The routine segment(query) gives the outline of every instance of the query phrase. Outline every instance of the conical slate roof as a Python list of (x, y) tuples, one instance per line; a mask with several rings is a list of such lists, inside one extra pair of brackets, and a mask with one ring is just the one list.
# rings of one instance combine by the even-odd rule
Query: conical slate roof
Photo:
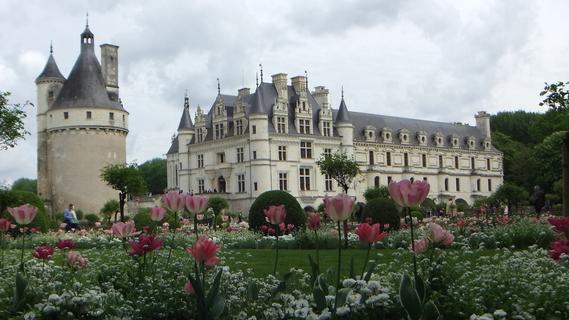
[(53, 56), (54, 55), (50, 53), (50, 55), (45, 66), (43, 70), (40, 74), (36, 79), (36, 83), (41, 80), (43, 79), (50, 78), (60, 79), (65, 80), (64, 76), (61, 73), (57, 65)]
[(189, 111), (189, 100), (187, 96), (185, 98), (185, 102), (183, 111), (178, 128), (178, 131), (186, 129), (187, 130), (194, 129), (194, 125), (193, 125)]
[(262, 91), (263, 83), (261, 83), (261, 84), (257, 89), (254, 95), (255, 95), (252, 105), (250, 109), (250, 114), (257, 113), (267, 113), (264, 107), (262, 96)]
[(339, 122), (350, 122), (349, 112), (347, 108), (343, 96), (341, 102), (339, 109), (337, 113), (336, 120), (334, 121)]

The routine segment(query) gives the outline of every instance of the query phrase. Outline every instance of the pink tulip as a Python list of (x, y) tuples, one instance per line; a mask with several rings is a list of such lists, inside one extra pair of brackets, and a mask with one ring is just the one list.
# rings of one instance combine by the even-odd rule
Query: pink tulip
[(565, 216), (563, 217), (552, 217), (548, 219), (549, 224), (550, 224), (554, 227), (555, 231), (562, 233), (565, 233), (569, 232), (569, 216)]
[(67, 249), (73, 249), (75, 246), (75, 244), (73, 240), (69, 239), (62, 239), (58, 241), (56, 245), (58, 249), (62, 250)]
[(376, 223), (377, 224), (371, 225), (366, 223), (362, 223), (357, 226), (355, 232), (359, 237), (360, 241), (371, 244), (380, 240), (388, 234), (383, 232), (380, 229), (380, 224)]
[(2, 218), (0, 220), (0, 232), (7, 232), (10, 228), (11, 224), (9, 220)]
[(330, 198), (327, 194), (323, 199), (326, 211), (326, 212), (333, 221), (337, 222), (341, 222), (347, 220), (351, 216), (354, 206), (355, 202), (351, 197), (343, 193), (339, 193), (335, 196)]
[(76, 267), (80, 269), (82, 269), (86, 267), (88, 263), (88, 262), (87, 258), (83, 256), (79, 253), (75, 251), (70, 251), (67, 256), (67, 264), (71, 267)]
[(196, 215), (202, 213), (207, 209), (208, 205), (208, 199), (206, 196), (192, 195), (187, 195), (185, 198), (185, 205), (186, 209), (191, 213), (189, 214)]
[(112, 227), (112, 234), (118, 237), (123, 237), (121, 238), (132, 236), (136, 232), (135, 225), (133, 221), (130, 221), (125, 223), (123, 222), (118, 222), (113, 224)]
[(308, 228), (311, 230), (317, 230), (320, 228), (321, 224), (321, 218), (319, 213), (313, 212), (315, 213), (310, 213), (308, 216)]
[(142, 234), (137, 238), (139, 239), (129, 241), (130, 250), (129, 255), (134, 256), (144, 256), (145, 254), (162, 248), (163, 241), (151, 235), (147, 236)]
[(33, 257), (43, 260), (48, 260), (53, 256), (54, 252), (54, 248), (52, 246), (46, 245), (36, 247), (32, 253)]
[(185, 199), (185, 196), (176, 191), (171, 191), (163, 195), (161, 199), (164, 206), (168, 209), (174, 212), (179, 211), (179, 210), (184, 208)]
[(551, 257), (555, 260), (559, 260), (562, 254), (568, 255), (569, 257), (569, 240), (567, 239), (562, 239), (551, 243), (549, 252)]
[(439, 225), (435, 223), (430, 223), (429, 225), (430, 235), (429, 233), (429, 238), (434, 244), (438, 244), (446, 246), (450, 246), (453, 242), (454, 240), (454, 236), (450, 231), (446, 230), (445, 230)]
[(165, 218), (164, 217), (166, 213), (166, 211), (164, 208), (160, 207), (154, 207), (150, 209), (150, 216), (151, 220), (156, 221), (160, 221)]
[(95, 227), (99, 228), (99, 226), (100, 228), (102, 224), (100, 223), (102, 222), (97, 222), (99, 221), (95, 222)]
[[(429, 243), (428, 239), (424, 238), (417, 240), (414, 241), (414, 248), (415, 253), (422, 253), (426, 251), (428, 249)], [(412, 247), (409, 248), (412, 249)]]
[(32, 222), (34, 219), (37, 213), (37, 208), (28, 204), (25, 204), (18, 207), (11, 208), (7, 208), (10, 214), (11, 214), (18, 224), (22, 225), (26, 225)]
[(183, 289), (185, 294), (190, 295), (194, 294), (195, 292), (192, 284), (191, 281), (187, 281), (187, 283), (185, 284)]
[(430, 186), (428, 182), (421, 180), (416, 180), (412, 182), (408, 180), (402, 180), (399, 182), (392, 181), (388, 187), (391, 197), (399, 206), (404, 207), (412, 207), (421, 204), (426, 198), (429, 193)]
[(264, 210), (265, 216), (266, 221), (274, 225), (280, 225), (280, 224), (285, 222), (286, 216), (286, 210), (284, 205), (280, 205), (278, 206), (274, 205), (269, 207), (269, 208)]
[(213, 266), (219, 263), (220, 259), (217, 256), (220, 246), (206, 237), (203, 236), (198, 239), (198, 241), (192, 245), (192, 247), (186, 249), (186, 252), (190, 253), (193, 256), (197, 263), (203, 263), (207, 266)]

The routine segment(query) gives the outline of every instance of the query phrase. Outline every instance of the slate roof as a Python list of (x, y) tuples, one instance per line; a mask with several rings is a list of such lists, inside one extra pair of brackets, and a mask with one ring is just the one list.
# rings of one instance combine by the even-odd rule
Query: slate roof
[(43, 70), (40, 74), (36, 79), (36, 83), (41, 80), (43, 79), (50, 78), (60, 79), (65, 80), (65, 78), (61, 73), (57, 65), (53, 56), (54, 55), (50, 53), (50, 55), (45, 66)]
[(180, 121), (178, 128), (178, 130), (185, 129), (194, 129), (194, 127), (189, 111), (189, 100), (187, 96), (186, 95), (184, 107)]
[(338, 110), (335, 120), (337, 122), (350, 122), (350, 120), (349, 113), (347, 108), (343, 97), (342, 97), (339, 109)]
[(178, 153), (178, 137), (176, 136), (172, 141), (171, 145), (168, 151), (167, 150), (167, 154), (174, 154)]

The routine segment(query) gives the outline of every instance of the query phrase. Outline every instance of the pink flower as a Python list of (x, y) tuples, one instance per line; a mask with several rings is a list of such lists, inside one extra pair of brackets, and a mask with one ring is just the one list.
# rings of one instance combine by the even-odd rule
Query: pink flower
[(203, 263), (207, 266), (213, 266), (219, 263), (220, 259), (217, 256), (220, 246), (215, 243), (204, 236), (201, 236), (196, 243), (193, 244), (192, 247), (186, 249), (186, 252), (190, 253), (193, 256), (197, 263)]
[(10, 229), (11, 223), (9, 220), (2, 218), (0, 220), (0, 232), (6, 232)]
[(206, 196), (194, 195), (187, 195), (185, 198), (185, 206), (188, 211), (193, 215), (196, 215), (202, 213), (207, 209), (208, 205), (208, 199)]
[(308, 228), (311, 230), (317, 230), (320, 228), (321, 224), (321, 218), (319, 213), (317, 213), (313, 212), (308, 215)]
[(444, 230), (441, 226), (435, 223), (430, 223), (429, 225), (429, 229), (430, 233), (428, 236), (431, 241), (435, 244), (439, 244), (445, 246), (449, 246), (453, 243), (454, 239), (454, 235), (449, 231), (448, 230)]
[(184, 218), (181, 220), (181, 224), (184, 225), (188, 225), (190, 224), (190, 220), (186, 218)]
[(26, 225), (32, 222), (34, 219), (37, 213), (37, 208), (28, 204), (25, 204), (18, 207), (11, 208), (7, 208), (10, 214), (11, 214), (18, 224), (22, 225)]
[(267, 234), (271, 236), (275, 235), (276, 232), (274, 228), (268, 228), (267, 233), (269, 233)]
[(292, 224), (287, 224), (286, 229), (287, 227), (287, 231), (292, 231), (294, 229), (294, 225)]
[(269, 207), (269, 208), (264, 210), (265, 216), (266, 221), (274, 225), (278, 225), (285, 222), (286, 216), (286, 210), (284, 205), (280, 205), (278, 206), (274, 205)]
[(165, 218), (164, 217), (166, 213), (166, 211), (164, 208), (160, 207), (154, 207), (150, 209), (150, 216), (151, 220), (156, 221), (160, 221)]
[(185, 294), (190, 295), (194, 294), (195, 292), (192, 284), (191, 281), (187, 281), (187, 283), (185, 284), (183, 289)]
[(52, 257), (54, 253), (54, 248), (51, 246), (47, 245), (43, 245), (34, 249), (32, 253), (33, 257), (43, 260), (48, 260)]
[(112, 225), (112, 234), (118, 237), (129, 237), (133, 235), (134, 235), (135, 231), (136, 231), (134, 221), (130, 221), (125, 223), (123, 222), (117, 222)]
[(550, 249), (549, 253), (551, 257), (555, 260), (559, 260), (562, 254), (569, 255), (569, 240), (567, 239), (562, 239), (554, 242), (550, 245)]
[(463, 228), (466, 224), (465, 220), (461, 219), (456, 222), (457, 227), (462, 228)]
[(75, 246), (75, 244), (73, 240), (69, 239), (62, 239), (57, 242), (57, 248), (61, 250), (66, 249), (73, 249)]
[[(414, 242), (415, 253), (422, 253), (426, 251), (429, 245), (429, 243), (428, 239), (424, 238), (420, 238), (422, 239), (416, 240)], [(412, 249), (412, 247), (409, 248)]]
[(399, 206), (404, 207), (412, 207), (421, 204), (426, 198), (429, 193), (430, 186), (428, 182), (421, 180), (416, 180), (412, 182), (408, 180), (402, 180), (399, 182), (392, 181), (388, 187), (391, 197)]
[(128, 253), (133, 256), (141, 256), (146, 254), (155, 250), (159, 250), (162, 246), (162, 240), (158, 239), (153, 236), (149, 236), (142, 234), (137, 238), (139, 239), (129, 241), (129, 244), (131, 251)]
[(99, 228), (99, 226), (100, 228), (102, 224), (100, 223), (102, 222), (97, 222), (99, 221), (95, 222), (95, 227)]
[(351, 197), (346, 194), (342, 193), (338, 193), (336, 196), (332, 197), (325, 195), (324, 199), (323, 199), (326, 211), (326, 212), (331, 219), (336, 222), (340, 222), (344, 221), (348, 219), (352, 213), (355, 201)]
[(184, 207), (184, 200), (185, 196), (176, 191), (170, 191), (162, 196), (161, 200), (165, 207), (174, 212), (178, 211)]
[(355, 232), (359, 237), (360, 241), (371, 244), (380, 240), (388, 234), (384, 233), (380, 230), (380, 224), (376, 223), (377, 224), (372, 225), (365, 223), (360, 223), (356, 228)]
[(88, 263), (88, 259), (79, 253), (75, 251), (70, 251), (67, 255), (67, 264), (71, 267), (76, 267), (80, 269), (82, 269), (86, 267)]
[(565, 216), (563, 217), (552, 217), (548, 219), (549, 224), (550, 224), (554, 227), (555, 231), (562, 233), (565, 233), (569, 232), (569, 216)]

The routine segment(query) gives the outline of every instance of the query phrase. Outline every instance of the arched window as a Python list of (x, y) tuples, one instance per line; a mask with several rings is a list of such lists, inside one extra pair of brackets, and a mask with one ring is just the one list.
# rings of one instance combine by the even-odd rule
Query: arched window
[(380, 177), (378, 176), (377, 175), (374, 179), (374, 185), (377, 189), (380, 185)]

